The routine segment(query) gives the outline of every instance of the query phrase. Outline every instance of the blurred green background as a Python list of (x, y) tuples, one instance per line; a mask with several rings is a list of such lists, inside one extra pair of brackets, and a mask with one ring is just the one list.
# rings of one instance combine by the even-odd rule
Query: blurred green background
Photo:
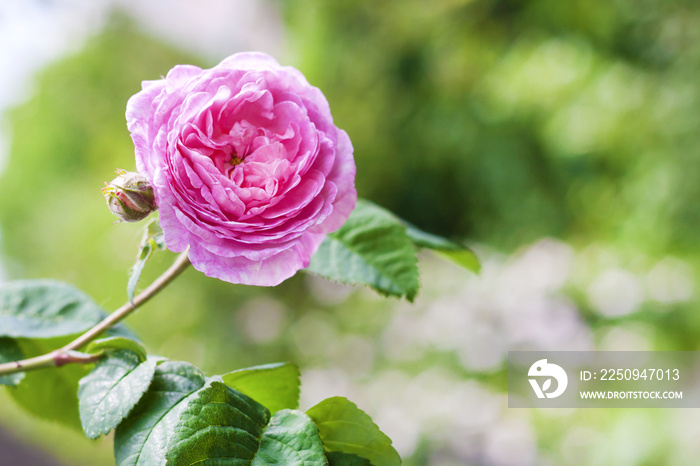
[[(292, 360), (303, 369), (302, 405), (308, 407), (328, 395), (347, 395), (365, 409), (395, 442), (407, 465), (695, 465), (700, 454), (700, 414), (693, 410), (511, 410), (507, 409), (505, 359), (507, 350), (698, 350), (700, 323), (697, 289), (700, 260), (700, 4), (687, 0), (471, 0), (333, 1), (292, 0), (265, 3), (281, 17), (288, 54), (279, 61), (298, 67), (328, 98), (337, 125), (349, 133), (355, 149), (358, 192), (426, 230), (474, 245), (485, 266), (478, 277), (428, 255), (421, 256), (422, 290), (415, 304), (380, 298), (368, 290), (348, 288), (301, 273), (274, 289), (233, 286), (191, 271), (127, 321), (151, 352), (197, 364), (210, 374), (273, 361)], [(56, 278), (78, 285), (109, 310), (124, 303), (126, 279), (140, 238), (140, 225), (114, 224), (99, 191), (117, 168), (134, 169), (133, 148), (124, 121), (125, 103), (145, 79), (156, 79), (180, 62), (210, 67), (220, 60), (180, 50), (138, 27), (126, 12), (114, 11), (105, 27), (79, 50), (40, 71), (31, 98), (7, 112), (10, 154), (0, 178), (0, 220), (3, 265), (7, 278)], [(38, 445), (66, 465), (111, 464), (111, 440), (88, 441), (83, 435), (25, 415), (1, 392), (0, 423), (23, 442)], [(162, 254), (146, 269), (144, 284), (168, 266), (173, 255)]]

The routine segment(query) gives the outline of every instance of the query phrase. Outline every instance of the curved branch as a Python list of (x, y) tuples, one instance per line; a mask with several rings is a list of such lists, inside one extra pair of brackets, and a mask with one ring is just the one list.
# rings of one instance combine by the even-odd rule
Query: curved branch
[(185, 270), (190, 263), (188, 257), (188, 250), (180, 254), (173, 264), (160, 276), (130, 302), (125, 304), (80, 336), (63, 347), (50, 353), (22, 360), (0, 364), (0, 375), (9, 374), (44, 368), (61, 366), (68, 363), (77, 362), (83, 363), (94, 362), (95, 358), (80, 356), (81, 352), (76, 354), (76, 350), (90, 342), (103, 332), (119, 322), (129, 315), (137, 308), (145, 303)]

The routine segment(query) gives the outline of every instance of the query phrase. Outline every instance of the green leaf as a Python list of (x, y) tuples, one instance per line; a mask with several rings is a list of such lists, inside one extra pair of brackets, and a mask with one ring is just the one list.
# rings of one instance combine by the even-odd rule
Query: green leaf
[[(0, 363), (2, 363), (20, 360), (24, 358), (22, 351), (16, 341), (10, 338), (0, 338)], [(26, 375), (23, 373), (14, 373), (16, 374), (4, 375), (0, 375), (0, 385), (4, 385), (15, 386), (19, 384)]]
[[(61, 423), (80, 431), (81, 427), (79, 414), (77, 393), (79, 380), (88, 374), (89, 370), (86, 366), (79, 364), (69, 364), (58, 368), (51, 368), (26, 372), (25, 377), (21, 384), (16, 387), (10, 387), (9, 392), (13, 399), (27, 411), (39, 417)], [(63, 346), (73, 340), (78, 335), (72, 335), (64, 337), (49, 339), (18, 339), (17, 342), (26, 358), (48, 353)]]
[(300, 376), (299, 369), (292, 363), (276, 363), (237, 370), (222, 376), (223, 382), (230, 387), (252, 398), (269, 409), (272, 414), (283, 409), (296, 409), (298, 405), (300, 386)]
[[(78, 364), (70, 364), (57, 368), (49, 368), (38, 371), (31, 371), (24, 373), (24, 379), (18, 387), (10, 387), (9, 392), (12, 398), (23, 408), (30, 413), (42, 418), (61, 423), (80, 431), (82, 430), (77, 396), (79, 381), (90, 373), (90, 369), (86, 365)], [(61, 337), (36, 339), (18, 338), (16, 342), (25, 358), (46, 354), (64, 346), (75, 339), (79, 334), (74, 334)]]
[(187, 362), (164, 361), (157, 366), (149, 389), (128, 417), (116, 428), (114, 443), (116, 466), (153, 466), (164, 465), (168, 442), (173, 429), (178, 422), (180, 413), (187, 405), (186, 400), (204, 385), (205, 379), (201, 371)]
[(366, 284), (382, 294), (400, 297), (405, 296), (410, 302), (414, 299), (419, 287), (416, 253), (412, 242), (406, 232), (406, 227), (390, 212), (368, 201), (360, 199), (355, 209), (345, 224), (337, 231), (328, 235), (312, 258), (308, 270), (326, 278), (348, 284)]
[(366, 413), (361, 410), (353, 403), (342, 397), (333, 397), (324, 400), (307, 411), (317, 426), (326, 450), (352, 454), (368, 459), (373, 466), (396, 466), (401, 464), (401, 460), (390, 439), (378, 427)]
[(91, 373), (80, 381), (78, 392), (80, 417), (85, 434), (90, 438), (96, 438), (103, 434), (107, 434), (121, 422), (132, 410), (148, 389), (154, 375), (157, 359), (150, 359), (143, 362), (139, 354), (127, 349), (121, 349), (108, 352)]
[[(111, 327), (101, 334), (106, 337), (116, 336), (138, 341), (137, 336), (127, 327), (123, 323), (119, 323)], [(108, 315), (103, 313), (102, 318), (108, 317), (106, 316)]]
[(135, 263), (131, 270), (127, 286), (127, 292), (129, 301), (133, 303), (135, 290), (147, 261), (155, 250), (161, 250), (165, 247), (162, 229), (160, 227), (158, 219), (153, 218), (146, 226), (140, 248), (139, 254)]
[(328, 464), (324, 451), (323, 445), (316, 427), (312, 420), (303, 412), (294, 410), (283, 410), (274, 414), (266, 427), (260, 440), (259, 448), (252, 462), (252, 466), (280, 465), (295, 466), (323, 466)]
[(464, 250), (446, 251), (436, 251), (438, 255), (442, 256), (458, 265), (475, 273), (478, 273), (481, 269), (481, 264), (474, 252), (469, 249), (462, 249)]
[(408, 235), (417, 247), (430, 249), (442, 256), (462, 267), (477, 273), (479, 272), (481, 265), (476, 255), (467, 247), (443, 237), (426, 232), (407, 222), (403, 221), (406, 225)]
[(132, 304), (136, 287), (140, 279), (141, 274), (154, 249), (153, 245), (151, 241), (147, 241), (141, 248), (138, 258), (131, 270), (127, 285), (127, 292), (129, 300)]
[(168, 446), (167, 459), (167, 466), (186, 466), (198, 464), (227, 465), (249, 465), (258, 449), (262, 433), (270, 418), (269, 410), (250, 398), (232, 389), (223, 383), (213, 380), (188, 401), (186, 409), (181, 413), (179, 422), (175, 428)]
[(328, 462), (329, 466), (372, 466), (372, 463), (368, 459), (352, 454), (345, 453), (339, 452), (327, 452), (326, 455)]
[(438, 250), (460, 250), (465, 248), (463, 246), (444, 237), (423, 231), (414, 225), (404, 220), (400, 220), (406, 225), (406, 233), (417, 247)]
[(138, 355), (141, 363), (147, 359), (147, 352), (144, 346), (134, 339), (120, 336), (113, 336), (94, 341), (89, 344), (86, 351), (90, 353), (97, 353), (104, 350), (116, 350), (125, 349), (130, 350)]
[(0, 286), (0, 336), (36, 338), (48, 338), (74, 334), (86, 330), (101, 320), (102, 310), (94, 301), (78, 289), (61, 282), (46, 280), (22, 280), (8, 282)]

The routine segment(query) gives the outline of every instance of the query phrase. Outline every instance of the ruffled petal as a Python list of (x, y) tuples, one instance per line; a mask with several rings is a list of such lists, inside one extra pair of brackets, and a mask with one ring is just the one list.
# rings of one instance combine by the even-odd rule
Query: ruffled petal
[(175, 253), (190, 248), (190, 259), (194, 267), (207, 275), (230, 282), (266, 286), (276, 285), (307, 265), (327, 233), (334, 231), (345, 222), (356, 203), (355, 170), (352, 145), (346, 133), (334, 125), (327, 101), (319, 89), (311, 86), (297, 69), (281, 66), (269, 55), (253, 52), (232, 55), (210, 70), (185, 65), (175, 66), (163, 80), (143, 82), (143, 90), (131, 98), (127, 105), (127, 122), (135, 147), (137, 169), (151, 182), (159, 209), (166, 246)]

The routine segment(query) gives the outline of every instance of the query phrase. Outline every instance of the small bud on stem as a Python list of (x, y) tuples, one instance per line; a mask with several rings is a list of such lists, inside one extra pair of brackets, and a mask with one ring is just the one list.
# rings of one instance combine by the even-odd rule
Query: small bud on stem
[(109, 209), (122, 221), (127, 222), (134, 222), (142, 220), (157, 209), (154, 196), (153, 189), (145, 178), (140, 174), (133, 172), (127, 172), (123, 170), (116, 170), (119, 176), (106, 185), (101, 191), (106, 198)]

